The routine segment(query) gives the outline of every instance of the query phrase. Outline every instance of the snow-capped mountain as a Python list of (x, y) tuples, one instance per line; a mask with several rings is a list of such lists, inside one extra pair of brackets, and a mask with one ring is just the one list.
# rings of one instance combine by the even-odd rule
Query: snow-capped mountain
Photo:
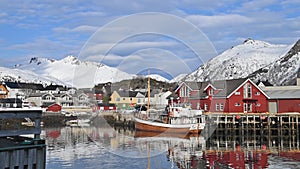
[(247, 39), (244, 43), (231, 48), (225, 51), (216, 57), (215, 57), (200, 67), (195, 71), (185, 77), (185, 80), (194, 81), (199, 81), (220, 80), (229, 79), (244, 78), (255, 71), (268, 65), (274, 62), (282, 57), (293, 46), (287, 45), (277, 45), (257, 40)]
[(0, 67), (0, 81), (15, 81), (27, 83), (37, 83), (42, 84), (45, 86), (52, 84), (54, 84), (68, 86), (68, 84), (53, 77), (43, 76), (42, 78), (40, 75), (29, 70), (14, 69), (2, 67)]
[(67, 56), (66, 58), (59, 60), (50, 59), (44, 58), (32, 58), (28, 64), (21, 65), (16, 68), (24, 70), (29, 70), (34, 72), (42, 77), (53, 77), (69, 84), (75, 87), (82, 88), (88, 88), (92, 87), (96, 84), (110, 82), (115, 82), (135, 77), (136, 76), (121, 71), (115, 68), (104, 65), (99, 63), (86, 61), (81, 61), (73, 56)]
[(300, 40), (298, 40), (295, 44), (283, 57), (278, 60), (263, 68), (258, 70), (250, 75), (248, 76), (251, 78), (255, 80), (268, 80), (271, 84), (278, 85), (292, 85), (296, 83), (295, 77), (296, 79), (298, 71), (300, 68)]
[(151, 74), (149, 75), (151, 79), (156, 79), (154, 80), (165, 82), (169, 82), (169, 80), (164, 77), (160, 76), (162, 75), (156, 74)]

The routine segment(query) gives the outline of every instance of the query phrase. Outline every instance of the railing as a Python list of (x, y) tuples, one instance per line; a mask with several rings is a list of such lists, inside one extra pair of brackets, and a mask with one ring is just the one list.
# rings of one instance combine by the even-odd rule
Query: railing
[[(17, 136), (27, 134), (34, 134), (35, 138), (40, 138), (41, 128), (42, 109), (31, 109), (11, 108), (7, 108), (5, 109), (0, 109), (0, 137), (13, 136)], [(30, 119), (34, 122), (34, 126), (31, 127), (22, 125), (22, 120), (26, 119), (24, 118), (28, 118)]]

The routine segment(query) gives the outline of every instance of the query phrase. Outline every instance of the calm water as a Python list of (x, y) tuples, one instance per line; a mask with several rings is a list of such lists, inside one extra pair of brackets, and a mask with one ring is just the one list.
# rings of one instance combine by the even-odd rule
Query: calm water
[(74, 127), (52, 128), (45, 128), (43, 132), (47, 145), (47, 154), (46, 169), (56, 169), (60, 168), (67, 169), (96, 169), (94, 168), (106, 169), (129, 168), (144, 169), (149, 167), (154, 169), (185, 168), (248, 168), (252, 169), (261, 168), (300, 168), (300, 160), (299, 135), (294, 133), (292, 136), (287, 135), (283, 136), (270, 135), (260, 134), (262, 135), (246, 134), (242, 136), (231, 134), (225, 136), (221, 134), (214, 134), (207, 140), (203, 136), (184, 138), (167, 136), (163, 135), (152, 137), (143, 133), (136, 133), (133, 131), (108, 127), (90, 127)]

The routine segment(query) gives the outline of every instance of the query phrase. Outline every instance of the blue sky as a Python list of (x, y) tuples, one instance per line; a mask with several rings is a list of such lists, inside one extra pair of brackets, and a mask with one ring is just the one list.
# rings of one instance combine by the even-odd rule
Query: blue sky
[[(61, 59), (68, 55), (80, 56), (87, 43), (96, 36), (98, 30), (121, 18), (139, 13), (152, 12), (174, 15), (196, 26), (209, 41), (214, 48), (216, 53), (220, 53), (234, 45), (241, 44), (245, 39), (250, 38), (281, 44), (293, 44), (300, 38), (300, 2), (296, 0), (256, 0), (252, 1), (238, 0), (209, 1), (199, 0), (188, 0), (184, 1), (178, 0), (167, 1), (155, 0), (136, 0), (124, 1), (118, 0), (104, 1), (56, 0), (31, 0), (25, 1), (17, 0), (13, 1), (5, 0), (0, 0), (0, 37), (1, 61), (0, 66), (12, 66), (19, 63), (28, 62), (30, 58), (36, 56), (57, 59)], [(165, 65), (171, 60), (182, 60), (188, 68), (184, 70), (180, 70), (176, 63), (170, 63), (170, 69), (159, 67), (159, 69), (165, 69), (172, 72), (166, 72), (173, 75), (193, 69), (215, 55), (211, 54), (200, 56), (194, 56), (193, 51), (179, 39), (157, 34), (144, 34), (142, 35), (129, 37), (114, 47), (104, 59), (99, 60), (99, 57), (94, 60), (113, 66), (118, 67), (130, 73), (136, 73), (143, 70), (131, 70), (123, 63), (130, 63), (134, 60), (141, 60), (137, 64), (156, 59)], [(99, 41), (100, 48), (108, 44), (108, 41)], [(156, 25), (164, 28), (169, 24), (161, 23)], [(122, 28), (112, 27), (120, 32)], [(174, 26), (168, 29), (174, 30), (178, 28)]]

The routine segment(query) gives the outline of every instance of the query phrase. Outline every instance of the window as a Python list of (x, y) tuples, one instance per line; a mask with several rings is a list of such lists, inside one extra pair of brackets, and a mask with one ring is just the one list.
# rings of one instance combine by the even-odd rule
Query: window
[(256, 96), (260, 95), (260, 92), (256, 92), (255, 94)]
[(223, 111), (224, 109), (224, 104), (222, 103), (220, 103), (220, 111)]
[(197, 103), (197, 108), (199, 111), (200, 107), (200, 103)]
[(239, 103), (235, 103), (236, 108), (237, 107), (241, 106), (241, 104)]
[(212, 87), (209, 91), (209, 95), (213, 95), (214, 93), (214, 91)]
[(52, 97), (48, 95), (45, 97), (45, 100), (52, 100)]
[(252, 104), (250, 103), (244, 103), (244, 112), (252, 112)]
[(219, 103), (216, 103), (216, 111), (219, 111), (220, 107)]
[(125, 101), (125, 98), (121, 99), (124, 101)]
[(9, 108), (10, 106), (10, 104), (8, 103), (6, 103), (6, 108)]
[(258, 103), (257, 102), (256, 107), (260, 107), (261, 105), (262, 104)]
[(190, 89), (185, 85), (180, 89), (180, 96), (183, 97), (189, 97), (190, 93)]
[(120, 98), (116, 98), (116, 101), (119, 102), (120, 100)]
[(244, 98), (251, 98), (252, 96), (252, 88), (250, 83), (246, 83), (243, 88), (244, 90), (243, 89), (244, 94), (243, 92), (244, 95)]
[(252, 112), (252, 104), (249, 104), (248, 102), (247, 106), (247, 110), (248, 112)]
[(204, 105), (204, 110), (207, 111), (208, 111), (208, 104), (206, 102)]
[(235, 92), (235, 95), (240, 95), (240, 92)]

